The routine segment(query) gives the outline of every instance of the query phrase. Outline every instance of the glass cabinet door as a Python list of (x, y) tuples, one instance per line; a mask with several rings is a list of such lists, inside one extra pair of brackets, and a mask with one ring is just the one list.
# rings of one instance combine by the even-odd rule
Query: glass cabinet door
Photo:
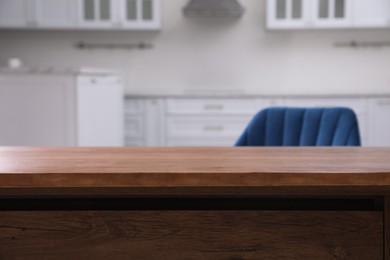
[(115, 13), (116, 4), (116, 0), (81, 0), (80, 13), (81, 16), (80, 23), (81, 26), (91, 27), (95, 27), (100, 28), (105, 26), (107, 27), (111, 27), (115, 24), (116, 20)]
[(159, 0), (122, 0), (122, 14), (123, 18), (124, 26), (128, 28), (145, 29), (149, 29), (158, 28), (160, 24), (159, 19), (159, 15), (158, 11), (159, 5)]
[(352, 25), (352, 21), (350, 13), (351, 13), (351, 0), (314, 0), (315, 3), (313, 7), (314, 21), (316, 27), (328, 27), (326, 28), (350, 26)]
[(308, 12), (307, 5), (308, 7), (308, 2), (313, 0), (268, 0), (267, 5), (267, 14), (268, 14), (267, 18), (268, 28), (301, 28), (305, 27), (307, 20), (308, 16)]

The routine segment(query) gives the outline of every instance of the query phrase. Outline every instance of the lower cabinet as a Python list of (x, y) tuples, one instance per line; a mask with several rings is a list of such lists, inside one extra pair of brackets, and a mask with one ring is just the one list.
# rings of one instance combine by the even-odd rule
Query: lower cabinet
[(173, 98), (169, 97), (147, 98), (126, 98), (125, 142), (127, 146), (233, 146), (253, 116), (262, 109), (272, 106), (315, 107), (326, 107), (337, 106), (348, 107), (354, 110), (358, 118), (362, 142), (362, 146), (390, 146), (390, 102), (390, 98), (356, 97), (288, 97), (280, 98), (276, 97), (270, 98), (253, 97), (237, 98), (219, 98), (205, 97), (199, 98), (177, 97)]
[(164, 126), (163, 128), (165, 102), (161, 99), (152, 98), (142, 99), (135, 99), (131, 98), (126, 100), (125, 105), (125, 146), (163, 146)]
[(114, 74), (97, 74), (63, 73), (54, 74), (32, 73), (21, 74), (13, 73), (0, 73), (0, 146), (123, 146), (123, 82), (121, 76)]

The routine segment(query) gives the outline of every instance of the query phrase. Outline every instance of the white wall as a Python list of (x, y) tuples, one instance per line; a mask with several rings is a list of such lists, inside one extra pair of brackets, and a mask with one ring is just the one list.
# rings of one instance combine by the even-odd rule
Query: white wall
[[(88, 66), (118, 69), (125, 71), (127, 79), (126, 92), (140, 94), (176, 94), (210, 90), (254, 94), (368, 94), (390, 93), (390, 48), (374, 49), (361, 49), (335, 48), (333, 43), (353, 40), (366, 41), (390, 41), (390, 29), (298, 31), (266, 31), (265, 26), (265, 0), (241, 0), (247, 11), (240, 20), (184, 18), (181, 11), (187, 0), (162, 0), (163, 27), (161, 32), (110, 32), (0, 31), (0, 65), (5, 66), (9, 57), (19, 57), (27, 66), (38, 67), (56, 66), (61, 68), (66, 67)], [(151, 50), (95, 50), (81, 51), (73, 47), (77, 41), (112, 43), (130, 43), (142, 41), (154, 44), (155, 48)]]

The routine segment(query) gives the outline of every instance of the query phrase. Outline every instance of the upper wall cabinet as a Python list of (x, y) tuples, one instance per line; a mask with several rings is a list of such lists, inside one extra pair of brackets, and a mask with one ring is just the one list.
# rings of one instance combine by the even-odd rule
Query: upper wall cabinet
[(357, 3), (355, 3), (353, 13), (354, 11), (354, 22), (356, 27), (362, 27), (360, 28), (369, 27), (390, 27), (390, 0), (352, 0)]
[(312, 26), (318, 28), (327, 28), (352, 27), (352, 19), (351, 10), (352, 12), (351, 3), (355, 0), (312, 0), (312, 13), (313, 21)]
[(104, 30), (155, 30), (160, 28), (160, 0), (55, 0), (0, 0), (0, 28), (15, 29), (53, 29)]
[(59, 28), (65, 29), (72, 28), (76, 28), (77, 22), (76, 18), (77, 4), (77, 0), (33, 0), (26, 0), (32, 2), (33, 12), (33, 21), (31, 25), (40, 28), (54, 29)]
[(306, 29), (329, 28), (353, 28), (376, 27), (390, 27), (390, 0), (298, 0), (267, 0), (267, 27), (270, 29)]
[(303, 28), (308, 25), (309, 7), (309, 2), (313, 0), (269, 0), (267, 4), (267, 22), (269, 28)]
[(34, 20), (33, 13), (31, 3), (29, 0), (0, 0), (0, 24), (2, 27), (13, 28), (17, 28), (26, 27)]
[(160, 27), (160, 2), (155, 0), (119, 0), (119, 13), (120, 21), (123, 27), (128, 28), (134, 29), (138, 28), (151, 29), (155, 29)]
[(112, 0), (82, 0), (78, 1), (79, 5), (79, 15), (78, 28), (84, 28), (105, 29), (115, 27), (119, 20), (117, 15), (118, 5), (118, 1)]

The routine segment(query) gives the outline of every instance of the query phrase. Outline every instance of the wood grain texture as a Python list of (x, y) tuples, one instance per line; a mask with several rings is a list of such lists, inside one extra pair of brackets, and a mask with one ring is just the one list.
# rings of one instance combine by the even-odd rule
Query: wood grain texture
[(331, 148), (252, 147), (240, 148), (129, 148), (12, 148), (2, 147), (0, 151), (0, 189), (13, 188), (118, 188), (141, 187), (283, 187), (304, 187), (353, 186), (390, 187), (390, 148), (349, 148), (345, 147)]
[(384, 199), (384, 259), (386, 260), (390, 260), (390, 197), (388, 196), (387, 195)]
[(0, 212), (0, 259), (206, 259), (348, 259), (383, 259), (383, 215), (379, 212), (332, 212), (291, 211), (287, 212), (273, 211), (86, 211), (60, 212), (17, 212)]

